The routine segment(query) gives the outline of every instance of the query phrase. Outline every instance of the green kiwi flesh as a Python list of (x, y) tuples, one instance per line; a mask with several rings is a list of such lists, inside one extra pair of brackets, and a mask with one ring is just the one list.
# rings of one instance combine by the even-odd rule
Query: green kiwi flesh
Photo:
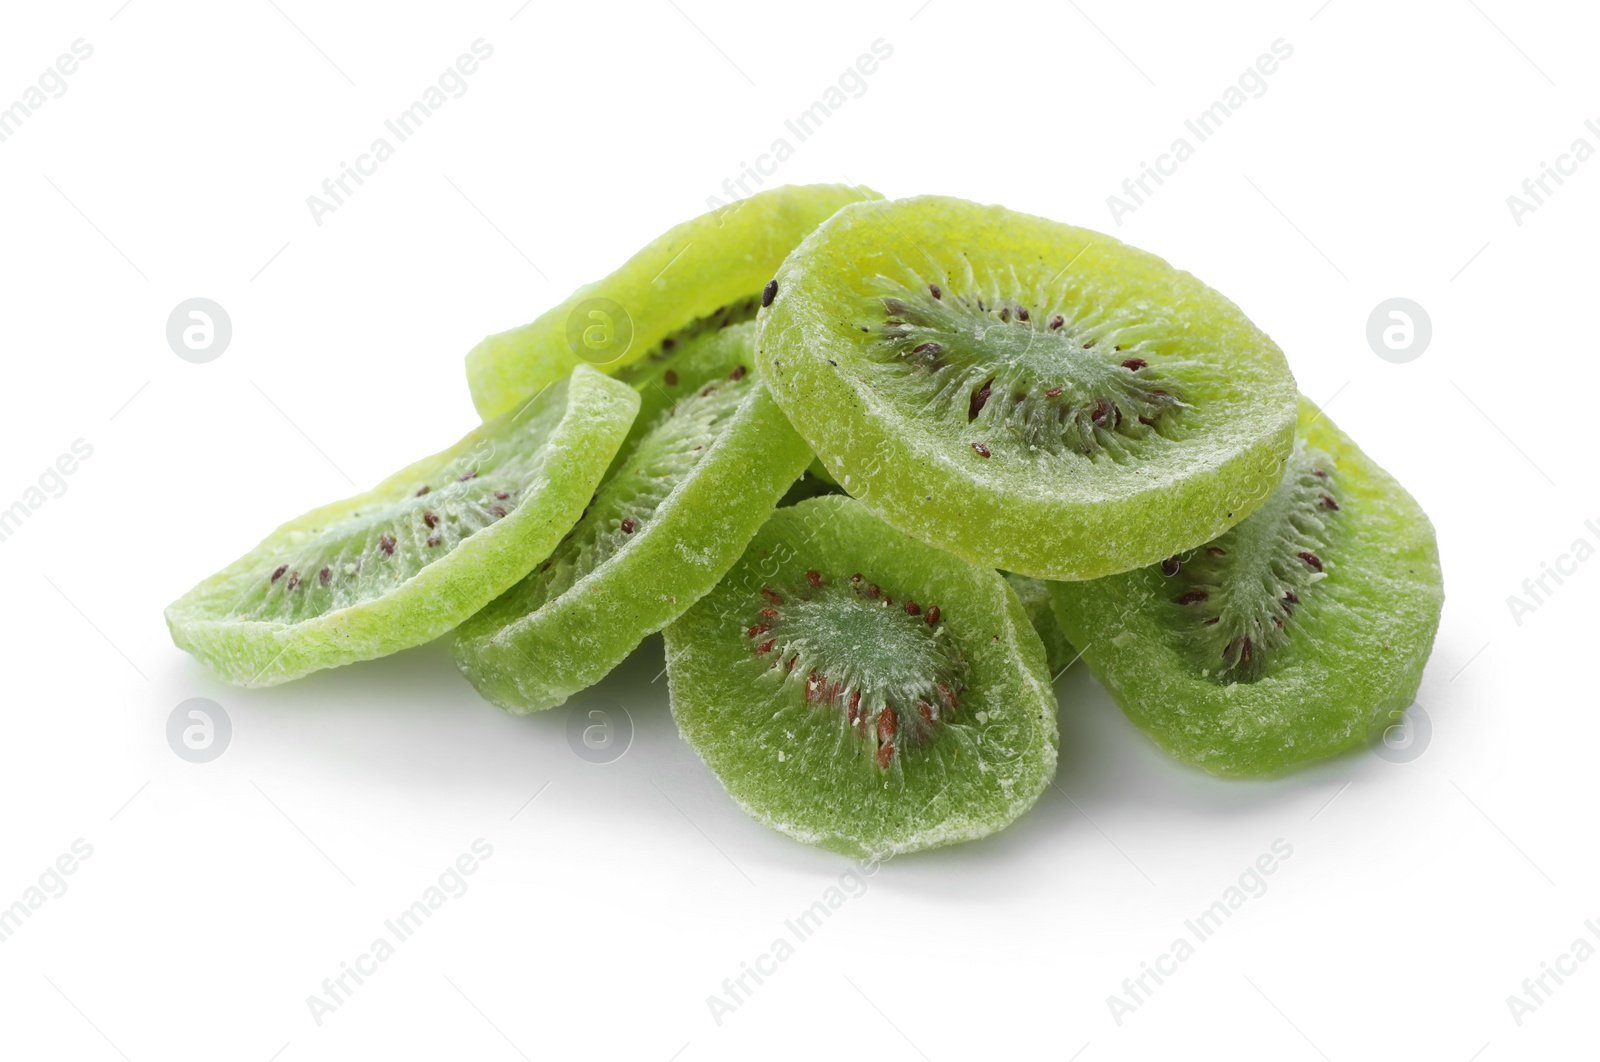
[[(585, 286), (529, 324), (485, 338), (467, 354), (467, 374), (475, 406), (484, 418), (495, 416), (586, 360), (612, 376), (704, 331), (749, 318), (755, 312), (762, 289), (786, 254), (809, 232), (845, 204), (879, 196), (869, 188), (845, 185), (813, 185), (770, 188), (676, 226), (640, 250), (608, 277)], [(586, 346), (591, 319), (606, 339), (592, 349)]]
[(753, 373), (754, 323), (747, 321), (688, 340), (671, 364), (639, 379), (643, 402), (635, 430), (579, 521), (550, 556), (529, 575), (456, 631), (452, 647), (458, 667), (487, 699), (518, 714), (552, 708), (609, 673), (648, 635), (668, 624), (713, 587), (736, 560), (786, 489), (798, 478), (812, 456)]
[(574, 373), (513, 410), (485, 423), (450, 448), (397, 472), (368, 492), (314, 510), (281, 526), (246, 555), (203, 581), (165, 610), (175, 643), (225, 680), (241, 686), (272, 686), (321, 669), (386, 655), (437, 638), (485, 606), (550, 554), (579, 516), (634, 419), (640, 399), (631, 388), (582, 365)]
[(1091, 582), (1057, 583), (1050, 587), (1058, 618), (1090, 667), (1125, 712), (1172, 755), (1220, 775), (1269, 776), (1363, 745), (1413, 703), (1436, 632), (1444, 597), (1434, 528), (1413, 498), (1308, 401), (1301, 400), (1297, 441), (1282, 483), (1257, 511), (1211, 543), (1142, 569)]
[(851, 498), (828, 495), (776, 510), (720, 585), (664, 631), (672, 710), (681, 731), (740, 805), (756, 820), (799, 840), (856, 856), (878, 858), (981, 837), (1004, 827), (1030, 808), (1053, 778), (1057, 755), (1056, 708), (1041, 644), (1014, 594), (998, 573), (938, 552), (889, 527)]
[(847, 205), (803, 240), (775, 274), (771, 305), (759, 312), (758, 358), (773, 395), (837, 481), (890, 524), (974, 563), (1053, 580), (1089, 579), (1135, 568), (1209, 541), (1248, 514), (1272, 492), (1292, 444), (1296, 403), (1295, 384), (1281, 350), (1226, 298), (1158, 258), (1099, 233), (956, 198), (924, 197)]
[(1078, 653), (1067, 638), (1056, 616), (1051, 600), (1048, 584), (1042, 580), (1003, 571), (1003, 576), (1016, 594), (1030, 623), (1038, 634), (1045, 649), (1047, 666), (1053, 680), (1078, 659)]

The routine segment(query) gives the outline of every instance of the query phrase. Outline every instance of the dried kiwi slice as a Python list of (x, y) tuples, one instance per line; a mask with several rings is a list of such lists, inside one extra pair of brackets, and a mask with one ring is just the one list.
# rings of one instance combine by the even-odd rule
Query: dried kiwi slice
[(626, 434), (640, 403), (636, 392), (584, 365), (520, 408), (483, 424), (450, 448), (400, 471), (366, 493), (319, 508), (281, 526), (241, 559), (206, 579), (165, 610), (173, 640), (225, 680), (243, 686), (272, 686), (320, 669), (378, 657), (429, 641), (471, 616), (544, 559), (576, 520)]
[(1069, 641), (1057, 619), (1049, 594), (1049, 584), (1042, 580), (1007, 572), (1001, 573), (1015, 592), (1030, 623), (1038, 634), (1045, 649), (1047, 666), (1053, 680), (1078, 659), (1077, 650)]
[(1222, 775), (1269, 775), (1360, 746), (1413, 702), (1437, 628), (1444, 595), (1433, 527), (1413, 498), (1307, 401), (1301, 401), (1297, 442), (1281, 485), (1253, 515), (1202, 548), (1136, 571), (1090, 582), (1054, 584), (1051, 589), (1059, 618), (1091, 668), (1128, 715), (1172, 755)]
[(829, 495), (777, 510), (721, 584), (665, 631), (672, 710), (682, 732), (741, 806), (756, 819), (799, 840), (857, 856), (882, 857), (980, 837), (1003, 828), (1032, 806), (1053, 776), (1057, 755), (1055, 704), (1040, 643), (1013, 592), (997, 573), (940, 553), (892, 529), (851, 498)]
[(763, 287), (789, 250), (842, 205), (879, 196), (869, 188), (844, 185), (808, 185), (771, 188), (676, 226), (643, 248), (607, 278), (580, 288), (566, 300), (525, 326), (487, 337), (467, 354), (467, 373), (475, 406), (484, 418), (496, 416), (585, 360), (613, 376), (642, 360), (669, 355), (673, 347), (705, 331), (754, 317)]
[(1292, 442), (1297, 392), (1282, 352), (1227, 299), (1158, 258), (1099, 233), (953, 198), (923, 197), (846, 206), (804, 240), (776, 273), (774, 299), (760, 315), (759, 359), (776, 399), (843, 487), (896, 527), (973, 562), (1047, 579), (1087, 579), (1131, 569), (1210, 540), (1258, 506), (1276, 485)]
[(453, 645), (457, 665), (486, 698), (517, 713), (549, 709), (602, 678), (650, 634), (660, 630), (711, 589), (736, 560), (786, 489), (799, 477), (812, 455), (753, 373), (754, 323), (747, 322), (691, 340), (678, 358), (645, 381), (635, 436), (624, 449), (581, 519), (551, 555), (528, 576), (457, 630)]

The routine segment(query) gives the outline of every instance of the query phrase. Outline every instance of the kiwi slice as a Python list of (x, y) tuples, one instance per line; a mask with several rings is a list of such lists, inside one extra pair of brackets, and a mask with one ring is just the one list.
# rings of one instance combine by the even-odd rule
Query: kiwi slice
[(758, 357), (774, 396), (838, 481), (892, 525), (975, 563), (1047, 579), (1088, 579), (1128, 570), (1209, 541), (1261, 504), (1280, 478), (1293, 438), (1297, 391), (1282, 351), (1227, 299), (1160, 259), (1095, 232), (956, 198), (922, 197), (847, 205), (805, 239), (776, 273), (772, 304), (761, 312)]
[(579, 516), (636, 414), (640, 399), (632, 389), (584, 365), (519, 408), (485, 423), (450, 448), (398, 472), (368, 492), (316, 509), (281, 526), (246, 555), (203, 581), (165, 610), (174, 642), (230, 683), (254, 687), (275, 685), (321, 669), (386, 655), (430, 640), (446, 632), (493, 600), (550, 553)]
[(737, 559), (786, 489), (799, 477), (812, 455), (753, 373), (754, 323), (748, 322), (690, 340), (682, 354), (647, 380), (634, 434), (576, 525), (544, 563), (456, 631), (452, 649), (459, 668), (487, 699), (518, 714), (551, 708), (605, 676), (650, 634), (660, 630), (711, 589)]
[(1278, 773), (1364, 744), (1413, 702), (1437, 629), (1444, 595), (1433, 527), (1413, 498), (1309, 402), (1301, 400), (1297, 440), (1283, 481), (1258, 510), (1222, 536), (1200, 548), (1142, 569), (1092, 582), (1054, 584), (1050, 589), (1060, 620), (1093, 671), (1128, 715), (1172, 755), (1218, 774), (1248, 776)]
[(1048, 584), (1042, 580), (1003, 571), (1003, 576), (1016, 594), (1030, 623), (1038, 634), (1045, 649), (1047, 666), (1053, 679), (1077, 660), (1078, 652), (1066, 636), (1057, 618), (1051, 601)]
[(934, 550), (884, 524), (855, 499), (828, 495), (776, 510), (720, 585), (664, 631), (673, 714), (682, 732), (741, 806), (756, 819), (799, 840), (856, 856), (882, 857), (981, 837), (1004, 827), (1032, 806), (1054, 775), (1057, 753), (1056, 709), (1042, 647), (1015, 595), (997, 573)]
[(529, 324), (486, 338), (467, 354), (467, 373), (474, 403), (484, 418), (496, 416), (585, 360), (613, 376), (642, 360), (670, 355), (674, 347), (703, 332), (754, 317), (764, 286), (787, 253), (807, 234), (844, 204), (879, 196), (869, 188), (845, 185), (811, 185), (771, 188), (676, 226), (643, 248), (605, 279), (585, 286)]

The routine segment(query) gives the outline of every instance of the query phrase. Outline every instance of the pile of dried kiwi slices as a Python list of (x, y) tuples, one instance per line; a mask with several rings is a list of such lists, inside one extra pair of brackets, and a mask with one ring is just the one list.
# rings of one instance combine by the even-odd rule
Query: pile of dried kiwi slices
[(1173, 757), (1221, 775), (1271, 775), (1366, 744), (1414, 700), (1444, 598), (1433, 529), (1414, 499), (1298, 393), (1283, 352), (1226, 298), (1156, 257), (1089, 230), (945, 197), (884, 201), (868, 188), (822, 185), (771, 189), (671, 229), (609, 275), (522, 327), (487, 338), (467, 355), (469, 386), (484, 423), (451, 449), (406, 468), (370, 491), (292, 520), (166, 610), (174, 640), (227, 682), (260, 687), (449, 635), (455, 663), (485, 698), (515, 713), (548, 710), (599, 681), (654, 631), (664, 632), (672, 713), (686, 739), (751, 817), (797, 839), (863, 858), (881, 858), (990, 835), (1024, 815), (1054, 779), (1059, 741), (1052, 678), (1081, 659), (1127, 714)]

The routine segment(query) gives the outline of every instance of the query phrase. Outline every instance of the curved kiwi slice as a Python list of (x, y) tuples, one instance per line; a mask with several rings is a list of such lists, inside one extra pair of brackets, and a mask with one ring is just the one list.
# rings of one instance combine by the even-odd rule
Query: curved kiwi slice
[(828, 495), (776, 511), (722, 583), (664, 632), (672, 709), (682, 732), (741, 806), (756, 819), (799, 840), (853, 855), (879, 857), (973, 839), (1001, 829), (1030, 808), (1053, 777), (1057, 755), (1055, 707), (1041, 645), (1015, 597), (997, 573), (942, 554), (887, 526), (852, 498)]
[(203, 581), (165, 610), (173, 640), (225, 680), (243, 686), (272, 686), (320, 669), (378, 657), (431, 640), (471, 616), (544, 559), (576, 520), (626, 434), (640, 403), (635, 391), (582, 365), (568, 379), (558, 382), (518, 409), (485, 423), (450, 448), (399, 471), (368, 492), (319, 508), (281, 526), (241, 559)]
[(1066, 636), (1057, 618), (1051, 602), (1048, 584), (1042, 580), (1003, 571), (1003, 576), (1016, 594), (1030, 623), (1038, 634), (1045, 649), (1047, 666), (1052, 679), (1056, 678), (1078, 658), (1078, 652)]
[(681, 224), (651, 242), (605, 279), (585, 286), (529, 324), (485, 338), (467, 354), (467, 372), (474, 403), (485, 419), (499, 414), (585, 361), (614, 376), (640, 361), (669, 355), (674, 347), (703, 332), (754, 317), (763, 288), (786, 254), (808, 233), (845, 204), (879, 196), (869, 188), (843, 185), (808, 185), (765, 190)]
[(1437, 628), (1444, 595), (1433, 527), (1413, 498), (1307, 401), (1301, 401), (1298, 438), (1282, 483), (1255, 513), (1206, 546), (1136, 571), (1092, 582), (1054, 584), (1051, 589), (1059, 617), (1091, 668), (1128, 715), (1172, 755), (1223, 776), (1273, 774), (1362, 745), (1414, 700)]
[(840, 484), (894, 526), (973, 562), (1046, 579), (1087, 579), (1132, 569), (1210, 540), (1258, 506), (1276, 485), (1292, 443), (1297, 392), (1283, 353), (1227, 299), (1159, 258), (1096, 232), (958, 199), (923, 197), (846, 206), (804, 240), (776, 273), (774, 300), (761, 314), (758, 357), (776, 399)]
[(545, 562), (456, 632), (453, 651), (459, 668), (488, 700), (519, 713), (548, 709), (602, 678), (648, 636), (669, 623), (713, 587), (736, 560), (786, 489), (799, 477), (812, 455), (753, 373), (754, 323), (748, 322), (692, 340), (679, 358), (646, 384), (636, 431), (581, 519)]

